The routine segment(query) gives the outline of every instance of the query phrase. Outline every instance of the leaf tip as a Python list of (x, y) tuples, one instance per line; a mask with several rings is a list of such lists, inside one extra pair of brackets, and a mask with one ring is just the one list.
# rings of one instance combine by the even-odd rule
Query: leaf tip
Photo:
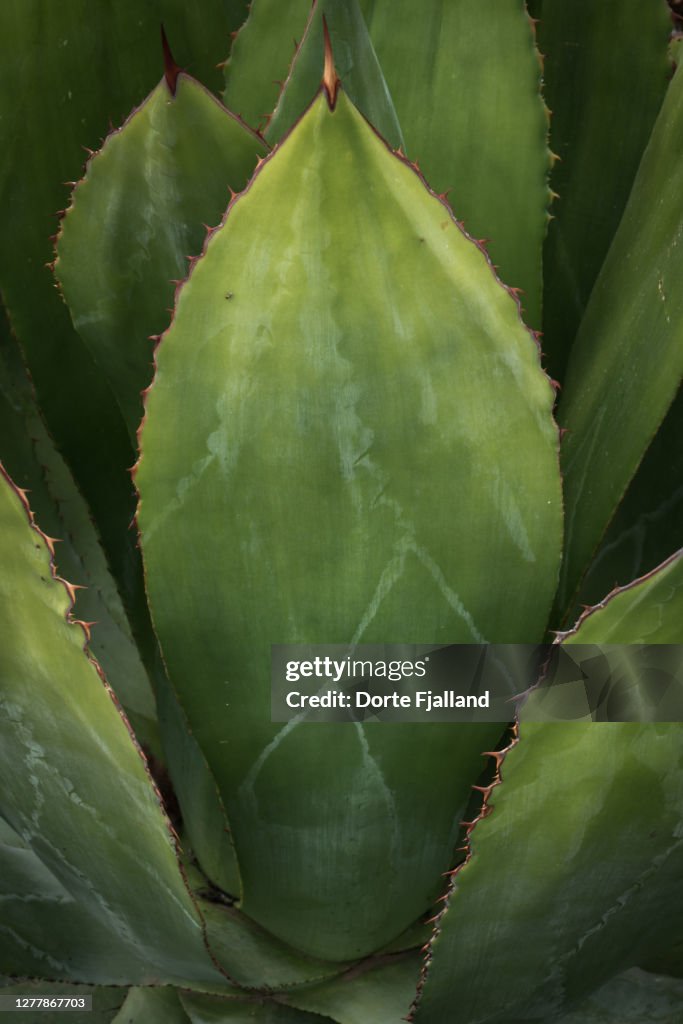
[(336, 104), (339, 87), (341, 83), (336, 70), (330, 36), (325, 15), (322, 19), (324, 40), (324, 65), (322, 82), (327, 98), (328, 103), (330, 110), (334, 110)]
[(175, 97), (177, 85), (177, 79), (182, 69), (177, 64), (173, 56), (165, 31), (163, 24), (160, 27), (164, 66), (164, 77), (171, 96)]

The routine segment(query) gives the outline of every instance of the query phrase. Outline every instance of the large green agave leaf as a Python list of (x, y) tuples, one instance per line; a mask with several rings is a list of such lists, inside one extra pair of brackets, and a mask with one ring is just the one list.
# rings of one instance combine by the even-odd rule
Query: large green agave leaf
[[(461, 1024), (477, 1024), (548, 1019), (626, 968), (681, 936), (680, 906), (683, 895), (683, 725), (534, 721), (536, 701), (532, 694), (522, 711), (519, 742), (507, 753), (501, 766), (502, 784), (490, 791), (487, 814), (471, 830), (469, 859), (455, 877), (445, 912), (438, 921), (426, 967), (426, 978), (415, 1014), (416, 1024), (442, 1024), (456, 999)], [(564, 644), (680, 643), (683, 618), (683, 558), (679, 555), (648, 577), (619, 592), (585, 618)]]
[(225, 54), (230, 30), (238, 26), (246, 6), (243, 0), (207, 0), (198, 12), (183, 0), (120, 0), (114, 5), (75, 0), (55, 5), (51, 0), (5, 0), (0, 6), (0, 124), (4, 141), (0, 162), (0, 206), (4, 240), (0, 255), (0, 287), (18, 337), (24, 348), (42, 409), (55, 442), (67, 460), (99, 526), (104, 545), (130, 612), (143, 605), (134, 533), (128, 529), (135, 508), (128, 470), (135, 459), (116, 404), (106, 382), (72, 327), (69, 316), (54, 287), (54, 279), (46, 264), (52, 257), (51, 235), (56, 231), (56, 213), (64, 206), (67, 193), (63, 183), (80, 178), (85, 145), (94, 146), (106, 134), (110, 119), (117, 125), (158, 80), (160, 62), (159, 25), (163, 20), (180, 60), (209, 83), (218, 85), (221, 75), (214, 66)]
[[(157, 376), (148, 397), (137, 480), (141, 498), (138, 516), (153, 614), (172, 681), (222, 791), (240, 863), (246, 913), (301, 950), (332, 959), (357, 958), (389, 942), (427, 909), (452, 858), (460, 815), (482, 766), (481, 752), (495, 744), (501, 727), (315, 725), (270, 723), (270, 649), (272, 642), (511, 642), (541, 637), (555, 583), (561, 515), (552, 387), (540, 369), (538, 348), (482, 254), (411, 167), (389, 150), (341, 91), (332, 112), (324, 92), (235, 202), (178, 297), (174, 322), (157, 350)], [(496, 565), (495, 590), (481, 567)]]
[[(273, 111), (294, 55), (297, 43), (303, 36), (312, 6), (312, 0), (288, 0), (287, 4), (279, 0), (252, 0), (247, 18), (235, 37), (229, 58), (225, 65), (225, 87), (223, 98), (226, 106), (240, 115), (252, 126), (262, 129)], [(316, 82), (306, 102), (310, 101), (317, 86)]]
[[(198, 82), (179, 72), (168, 51), (166, 76), (143, 103), (90, 161), (84, 180), (77, 186), (60, 231), (55, 268), (75, 325), (109, 379), (133, 441), (142, 415), (141, 391), (149, 382), (152, 370), (152, 335), (167, 325), (176, 280), (187, 272), (187, 254), (198, 254), (205, 236), (204, 222), (217, 222), (229, 200), (231, 189), (242, 189), (266, 148), (262, 141), (224, 108)], [(194, 849), (212, 880), (230, 892), (239, 892), (239, 883), (222, 809), (218, 806), (215, 785), (192, 738), (183, 732), (184, 724), (161, 670), (155, 674), (163, 710), (164, 748)]]
[(644, 155), (618, 231), (593, 292), (573, 350), (559, 416), (568, 431), (562, 446), (566, 516), (566, 550), (557, 605), (557, 622), (570, 603), (580, 579), (654, 435), (676, 395), (683, 370), (683, 226), (683, 72), (676, 72)]
[(184, 824), (194, 850), (209, 878), (227, 892), (240, 893), (239, 879), (224, 814), (204, 758), (190, 734), (161, 666), (152, 665), (160, 721), (158, 725), (155, 700), (147, 673), (86, 506), (61, 456), (55, 449), (40, 416), (14, 339), (4, 329), (0, 334), (0, 407), (1, 453), (4, 465), (19, 487), (30, 491), (31, 505), (44, 531), (60, 542), (55, 545), (55, 562), (58, 573), (78, 587), (74, 610), (75, 617), (92, 624), (90, 648), (125, 709), (138, 741), (157, 758), (161, 755), (159, 732), (160, 725), (166, 761), (182, 808)]
[(244, 1000), (222, 999), (195, 993), (186, 992), (181, 994), (182, 1004), (192, 1024), (334, 1024), (329, 1018), (290, 1007), (271, 1000), (254, 998), (249, 1001)]
[(326, 1014), (338, 1024), (366, 1024), (370, 1021), (380, 1021), (384, 1024), (403, 1024), (413, 1001), (419, 977), (421, 956), (418, 950), (410, 955), (389, 959), (384, 963), (373, 965), (366, 969), (348, 972), (341, 978), (286, 995), (288, 1002), (300, 1008)]
[(0, 925), (0, 971), (7, 975), (36, 977), (89, 977), (96, 981), (111, 955), (119, 956), (118, 946), (105, 922), (93, 921), (92, 912), (73, 896), (5, 820), (0, 817), (0, 904), (3, 910)]
[(291, 128), (309, 104), (317, 90), (323, 74), (324, 42), (324, 20), (327, 24), (338, 75), (348, 96), (386, 140), (396, 149), (405, 145), (392, 101), (363, 19), (358, 0), (314, 0), (305, 30), (271, 119), (265, 133), (269, 142), (276, 142)]
[(84, 630), (69, 619), (70, 597), (67, 585), (53, 576), (48, 543), (32, 523), (28, 506), (3, 473), (0, 483), (0, 599), (3, 607), (0, 622), (1, 678), (0, 813), (85, 916), (94, 949), (105, 931), (109, 942), (108, 956), (86, 963), (73, 959), (58, 914), (52, 923), (64, 941), (58, 964), (51, 963), (50, 977), (106, 983), (205, 980), (221, 983), (222, 978), (206, 952), (200, 920), (179, 869), (169, 824), (129, 729), (95, 663), (84, 652)]
[(216, 960), (235, 983), (243, 988), (268, 991), (306, 985), (332, 978), (344, 969), (344, 965), (306, 957), (272, 936), (235, 907), (212, 902), (199, 898), (198, 905), (205, 923), (208, 942)]
[(588, 610), (573, 630), (562, 635), (564, 644), (683, 644), (683, 551), (677, 553), (648, 575), (632, 584), (618, 589), (610, 595), (606, 606)]
[[(593, 605), (609, 590), (644, 575), (667, 558), (670, 552), (683, 545), (683, 427), (683, 390), (680, 390), (645, 455), (622, 500), (580, 587), (577, 605)], [(568, 620), (574, 621), (580, 612), (580, 606)]]
[(591, 0), (543, 0), (538, 5), (538, 41), (544, 57), (545, 98), (551, 110), (551, 147), (560, 158), (553, 168), (552, 187), (560, 196), (554, 205), (544, 252), (544, 347), (553, 375), (562, 380), (569, 353), (592, 289), (621, 218), (641, 158), (665, 94), (669, 68), (665, 51), (672, 20), (665, 0), (596, 3)]
[(56, 450), (37, 409), (33, 392), (15, 340), (11, 335), (0, 310), (0, 456), (6, 469), (20, 488), (29, 490), (32, 507), (44, 531), (59, 542), (54, 549), (57, 573), (83, 589), (77, 592), (74, 613), (77, 618), (92, 623), (91, 648), (134, 725), (139, 740), (157, 747), (156, 713), (153, 694), (116, 587), (87, 507), (63, 459)]
[(449, 190), (448, 199), (455, 213), (472, 236), (490, 239), (489, 251), (505, 283), (522, 289), (526, 321), (535, 328), (541, 327), (541, 254), (547, 219), (549, 154), (546, 145), (547, 117), (540, 95), (540, 68), (532, 28), (522, 0), (498, 0), (496, 4), (462, 0), (360, 0), (378, 58), (392, 96), (410, 160), (417, 160), (429, 184), (440, 193)]
[(194, 855), (207, 879), (223, 892), (237, 898), (241, 892), (241, 880), (226, 815), (216, 784), (202, 752), (194, 738), (166, 674), (158, 678), (157, 701), (159, 724), (168, 772), (182, 817), (183, 828)]
[(112, 1024), (190, 1024), (190, 1019), (184, 1009), (178, 992), (171, 988), (162, 987), (156, 988), (136, 988), (130, 989), (118, 1014)]
[(188, 256), (199, 254), (208, 224), (219, 221), (232, 192), (243, 188), (266, 149), (262, 141), (197, 82), (177, 70), (167, 55), (167, 74), (143, 103), (89, 161), (85, 176), (75, 190), (58, 237), (55, 271), (71, 313), (73, 323), (107, 377), (124, 416), (133, 445), (142, 415), (141, 392), (151, 381), (152, 337), (167, 326), (175, 281), (185, 276)]

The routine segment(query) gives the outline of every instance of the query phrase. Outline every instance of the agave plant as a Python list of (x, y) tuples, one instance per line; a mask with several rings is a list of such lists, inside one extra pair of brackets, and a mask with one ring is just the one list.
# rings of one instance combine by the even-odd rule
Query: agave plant
[[(270, 704), (271, 643), (530, 644), (680, 644), (683, 640), (679, 381), (683, 364), (683, 83), (666, 3), (535, 0), (479, 3), (462, 0), (308, 0), (205, 3), (199, 15), (170, 0), (147, 6), (4, 1), (2, 23), (5, 245), (0, 259), (3, 317), (0, 406), (2, 428), (0, 854), (0, 996), (27, 1019), (78, 1013), (91, 995), (97, 1021), (294, 1024), (457, 1024), (677, 1020), (682, 999), (683, 755), (680, 723), (538, 721), (527, 711), (511, 723), (273, 723)], [(163, 78), (153, 89), (159, 16), (165, 21)], [(113, 126), (79, 178), (80, 147), (99, 139)], [(53, 243), (49, 220), (75, 179)]]

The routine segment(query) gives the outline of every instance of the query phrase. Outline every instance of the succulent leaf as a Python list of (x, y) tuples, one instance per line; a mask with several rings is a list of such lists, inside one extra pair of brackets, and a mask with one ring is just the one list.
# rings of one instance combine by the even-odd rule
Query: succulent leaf
[(121, 0), (112, 6), (73, 0), (57, 5), (45, 0), (7, 0), (0, 5), (1, 60), (0, 65), (0, 115), (5, 153), (0, 165), (3, 241), (0, 257), (0, 289), (32, 374), (42, 411), (55, 442), (69, 464), (93, 514), (129, 613), (140, 605), (141, 588), (133, 532), (128, 529), (134, 510), (129, 473), (134, 457), (112, 393), (75, 331), (54, 286), (54, 277), (45, 264), (54, 257), (50, 237), (57, 228), (56, 213), (65, 206), (67, 193), (64, 183), (79, 180), (86, 146), (95, 146), (108, 130), (109, 119), (118, 124), (153, 86), (160, 71), (159, 23), (163, 20), (178, 57), (206, 81), (218, 84), (221, 76), (214, 65), (225, 56), (230, 30), (238, 25), (246, 6), (243, 0), (205, 0), (200, 16), (182, 0), (153, 0), (142, 5), (135, 0)]
[(84, 589), (78, 591), (74, 611), (77, 618), (93, 625), (90, 647), (135, 726), (138, 738), (156, 749), (158, 743), (154, 697), (115, 584), (87, 507), (64, 461), (54, 446), (36, 406), (34, 393), (24, 367), (18, 346), (0, 312), (0, 429), (3, 464), (18, 486), (29, 491), (32, 507), (44, 530), (55, 542), (54, 558), (58, 574)]
[(190, 1024), (190, 1019), (184, 1009), (178, 992), (172, 988), (162, 987), (150, 988), (135, 987), (130, 989), (118, 1014), (114, 1019), (113, 1024)]
[[(236, 34), (229, 58), (225, 64), (225, 87), (223, 99), (227, 107), (240, 115), (252, 127), (262, 130), (276, 105), (279, 94), (293, 58), (298, 41), (302, 38), (311, 10), (311, 0), (288, 0), (287, 4), (279, 0), (251, 0), (247, 19)], [(304, 105), (309, 102), (318, 83), (316, 82)]]
[(281, 139), (300, 117), (317, 91), (323, 75), (324, 41), (323, 18), (327, 24), (337, 73), (347, 95), (386, 141), (395, 149), (405, 145), (392, 100), (366, 28), (358, 0), (314, 0), (306, 26), (276, 106), (265, 133), (268, 142), (275, 142)]
[(168, 679), (164, 673), (157, 679), (157, 701), (159, 724), (168, 772), (179, 807), (185, 832), (193, 853), (203, 873), (212, 885), (234, 898), (239, 898), (241, 891), (241, 881), (228, 821), (215, 779), (211, 773), (201, 750), (193, 735), (186, 718)]
[[(366, 727), (269, 723), (270, 642), (468, 642), (496, 637), (501, 642), (541, 637), (554, 585), (561, 517), (552, 388), (540, 369), (537, 345), (520, 320), (517, 304), (497, 282), (485, 257), (411, 168), (388, 149), (341, 91), (332, 112), (323, 93), (236, 201), (179, 295), (174, 322), (159, 346), (157, 375), (148, 396), (137, 482), (141, 497), (138, 515), (154, 619), (173, 684), (221, 789), (232, 828), (244, 886), (244, 911), (301, 950), (344, 961), (386, 944), (428, 908), (440, 873), (449, 868), (461, 811), (500, 726)], [(479, 567), (487, 559), (496, 560), (500, 590), (494, 594)]]
[(67, 584), (53, 576), (49, 549), (43, 535), (34, 527), (26, 502), (3, 473), (0, 483), (0, 557), (2, 561), (0, 646), (3, 656), (1, 685), (0, 814), (37, 856), (87, 917), (94, 937), (103, 932), (108, 935), (109, 955), (89, 961), (69, 962), (68, 950), (49, 976), (110, 983), (162, 980), (186, 982), (193, 977), (222, 982), (204, 946), (200, 920), (179, 870), (170, 828), (129, 728), (96, 665), (83, 650), (85, 636), (82, 627), (68, 618), (72, 601)]
[(563, 379), (570, 350), (596, 279), (623, 214), (633, 181), (665, 94), (669, 70), (665, 48), (672, 24), (665, 0), (643, 3), (638, 0), (627, 0), (618, 6), (586, 0), (542, 0), (538, 30), (539, 47), (544, 55), (545, 98), (552, 112), (550, 143), (553, 151), (560, 159), (553, 166), (552, 189), (560, 195), (553, 207), (544, 253), (544, 347), (553, 377)]
[(657, 432), (625, 494), (581, 584), (576, 609), (567, 619), (570, 623), (577, 618), (582, 606), (595, 604), (609, 590), (644, 575), (667, 558), (670, 552), (678, 547), (683, 540), (683, 465), (683, 390), (679, 390), (662, 424)]
[(419, 975), (421, 957), (418, 950), (408, 956), (398, 957), (370, 966), (368, 970), (351, 971), (337, 979), (285, 995), (289, 1003), (303, 1009), (326, 1014), (338, 1024), (366, 1024), (370, 1021), (380, 1021), (384, 1024), (403, 1024), (414, 997)]
[(334, 1024), (329, 1018), (299, 1010), (270, 1000), (254, 998), (250, 1001), (235, 999), (223, 999), (184, 991), (181, 995), (181, 1000), (192, 1024)]
[(436, 192), (448, 192), (448, 201), (471, 235), (486, 239), (491, 257), (505, 283), (521, 289), (526, 322), (536, 329), (541, 327), (541, 251), (546, 228), (548, 154), (546, 112), (540, 96), (540, 67), (532, 29), (522, 0), (502, 0), (494, 5), (461, 0), (362, 0), (361, 5), (401, 126), (409, 159), (416, 160), (430, 185)]
[(559, 1020), (557, 1024), (675, 1024), (683, 1001), (683, 981), (645, 973), (633, 968), (609, 982), (573, 1011)]
[(266, 148), (261, 139), (218, 103), (200, 84), (182, 73), (172, 76), (172, 89), (165, 78), (89, 162), (85, 177), (75, 190), (59, 234), (55, 270), (75, 326), (106, 375), (124, 416), (133, 444), (142, 414), (141, 391), (151, 382), (152, 338), (166, 327), (175, 284), (187, 273), (187, 257), (199, 255), (208, 224), (218, 222), (233, 192), (243, 188)]
[(246, 989), (263, 990), (276, 990), (308, 985), (334, 977), (342, 971), (345, 965), (306, 957), (267, 933), (237, 908), (199, 898), (198, 905), (206, 925), (207, 941), (216, 960), (236, 984)]
[(644, 577), (624, 587), (616, 588), (600, 606), (586, 610), (575, 628), (561, 637), (564, 644), (680, 644), (683, 631), (683, 549)]
[(683, 72), (675, 73), (640, 167), (621, 222), (593, 292), (574, 347), (558, 415), (567, 432), (562, 447), (566, 517), (565, 554), (557, 603), (557, 622), (571, 602), (579, 583), (626, 489), (677, 392), (683, 371), (683, 253)]
[[(426, 978), (415, 1013), (415, 1024), (441, 1023), (456, 997), (462, 1024), (551, 1018), (619, 971), (681, 937), (679, 906), (683, 893), (683, 725), (534, 721), (534, 693), (522, 709), (518, 743), (509, 750), (500, 768), (502, 783), (491, 791), (486, 813), (470, 832), (470, 857), (455, 876), (446, 909), (438, 921), (426, 967)], [(683, 557), (678, 555), (649, 577), (616, 594), (584, 619), (564, 643), (669, 643), (679, 641), (683, 614)]]

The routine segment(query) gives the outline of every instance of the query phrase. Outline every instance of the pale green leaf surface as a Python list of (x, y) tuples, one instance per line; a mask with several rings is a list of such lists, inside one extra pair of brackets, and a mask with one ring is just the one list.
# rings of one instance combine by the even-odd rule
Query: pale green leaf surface
[[(471, 836), (471, 858), (455, 877), (455, 885), (431, 946), (431, 960), (415, 1019), (417, 1024), (441, 1024), (456, 997), (462, 1024), (550, 1019), (615, 974), (666, 948), (681, 936), (680, 907), (683, 896), (683, 724), (540, 722), (534, 720), (540, 690), (522, 707), (519, 742), (507, 755), (502, 766), (502, 783), (488, 800), (493, 812), (476, 825)], [(680, 643), (683, 591), (683, 559), (678, 556), (647, 579), (618, 594), (586, 617), (566, 643)]]
[(187, 272), (187, 257), (200, 253), (207, 225), (218, 223), (230, 198), (230, 188), (237, 192), (245, 186), (259, 157), (265, 155), (265, 145), (195, 80), (179, 74), (173, 95), (164, 79), (118, 131), (113, 132), (89, 163), (84, 177), (73, 193), (71, 205), (61, 225), (55, 270), (76, 328), (104, 372), (121, 409), (134, 445), (142, 413), (141, 392), (151, 381), (153, 345), (150, 336), (160, 333), (169, 323), (168, 307), (173, 304), (174, 280), (181, 280)]
[(471, 236), (490, 239), (489, 252), (505, 284), (523, 289), (521, 299), (527, 322), (536, 329), (541, 326), (541, 251), (546, 228), (548, 153), (546, 141), (548, 122), (540, 94), (540, 68), (532, 29), (522, 0), (497, 0), (496, 4), (470, 0), (362, 0), (361, 4), (377, 56), (391, 94), (410, 160), (417, 160), (430, 186), (439, 193), (450, 189), (447, 199)]
[(264, 134), (270, 143), (277, 142), (292, 127), (305, 110), (318, 90), (323, 74), (324, 41), (323, 22), (324, 16), (329, 30), (336, 71), (348, 96), (387, 142), (394, 148), (405, 145), (392, 100), (365, 25), (358, 0), (314, 0), (306, 27), (272, 117)]
[(110, 935), (110, 955), (98, 962), (99, 978), (70, 959), (66, 944), (61, 952), (59, 973), (65, 978), (111, 983), (198, 979), (222, 980), (205, 950), (199, 918), (180, 873), (169, 826), (128, 727), (96, 668), (83, 651), (84, 635), (81, 627), (68, 621), (69, 597), (65, 586), (52, 576), (48, 549), (41, 535), (30, 525), (28, 510), (4, 475), (0, 483), (0, 578), (2, 675), (1, 679), (0, 812), (97, 928), (106, 927)]
[(403, 1024), (414, 998), (420, 974), (421, 955), (417, 952), (408, 957), (396, 957), (394, 961), (376, 965), (361, 972), (352, 972), (329, 982), (287, 995), (287, 1000), (300, 1008), (326, 1014), (338, 1024), (366, 1024), (370, 1021), (380, 1021), (384, 1024)]
[(100, 979), (103, 964), (121, 957), (120, 945), (103, 918), (99, 920), (78, 900), (73, 897), (56, 877), (4, 819), (0, 819), (0, 971), (9, 975), (41, 978), (54, 976)]
[(237, 113), (255, 128), (262, 128), (276, 105), (282, 84), (287, 76), (296, 48), (304, 33), (311, 9), (312, 0), (288, 0), (287, 4), (279, 0), (252, 0), (247, 18), (235, 38), (225, 69), (225, 87), (223, 98), (227, 107)]
[(233, 981), (244, 988), (273, 990), (304, 985), (333, 977), (343, 969), (343, 965), (306, 957), (267, 932), (235, 907), (212, 903), (200, 898), (198, 904), (206, 925), (207, 940), (214, 956)]
[(612, 594), (603, 604), (587, 611), (573, 631), (563, 638), (564, 644), (683, 644), (683, 549), (646, 576)]
[(168, 679), (165, 675), (158, 680), (157, 699), (161, 737), (170, 776), (192, 850), (207, 878), (222, 891), (237, 898), (241, 892), (241, 880), (227, 819), (217, 786), (202, 752), (193, 735)]
[(683, 748), (681, 726), (624, 723), (533, 723), (521, 724), (521, 740), (503, 764), (503, 783), (490, 801), (494, 813), (476, 826), (472, 836), (473, 858), (461, 871), (432, 949), (432, 961), (415, 1018), (417, 1024), (438, 1024), (457, 998), (462, 1024), (548, 1018), (680, 931), (678, 907), (683, 896)]
[(131, 988), (118, 1014), (112, 1024), (190, 1024), (190, 1019), (184, 1009), (179, 994), (172, 988)]
[(562, 445), (566, 517), (565, 555), (557, 604), (557, 621), (570, 603), (578, 585), (626, 489), (677, 392), (683, 370), (683, 204), (683, 73), (675, 73), (638, 172), (624, 215), (592, 295), (573, 350), (559, 413), (560, 422), (568, 429)]
[[(174, 687), (220, 787), (231, 825), (244, 886), (244, 910), (276, 935), (312, 955), (341, 960), (363, 956), (394, 939), (429, 907), (452, 858), (459, 818), (500, 727), (310, 725), (295, 721), (281, 728), (270, 723), (270, 643), (529, 641), (542, 635), (555, 582), (561, 517), (556, 430), (551, 418), (552, 389), (540, 369), (537, 346), (485, 259), (411, 168), (390, 152), (342, 92), (332, 114), (322, 93), (284, 144), (262, 165), (246, 193), (236, 201), (179, 296), (174, 323), (158, 347), (158, 373), (149, 395), (137, 477), (141, 534), (154, 619)], [(497, 565), (494, 590), (481, 565)]]
[(254, 999), (253, 1001), (219, 999), (214, 997), (186, 992), (181, 994), (181, 1000), (192, 1024), (332, 1024), (329, 1018), (310, 1013), (271, 1001)]
[(543, 0), (539, 10), (538, 43), (544, 55), (545, 98), (552, 112), (550, 145), (560, 159), (554, 166), (551, 181), (559, 197), (554, 203), (544, 253), (544, 346), (552, 375), (563, 379), (570, 350), (593, 287), (623, 213), (635, 175), (665, 93), (669, 71), (665, 49), (672, 22), (665, 0), (626, 0), (618, 5), (590, 0)]

